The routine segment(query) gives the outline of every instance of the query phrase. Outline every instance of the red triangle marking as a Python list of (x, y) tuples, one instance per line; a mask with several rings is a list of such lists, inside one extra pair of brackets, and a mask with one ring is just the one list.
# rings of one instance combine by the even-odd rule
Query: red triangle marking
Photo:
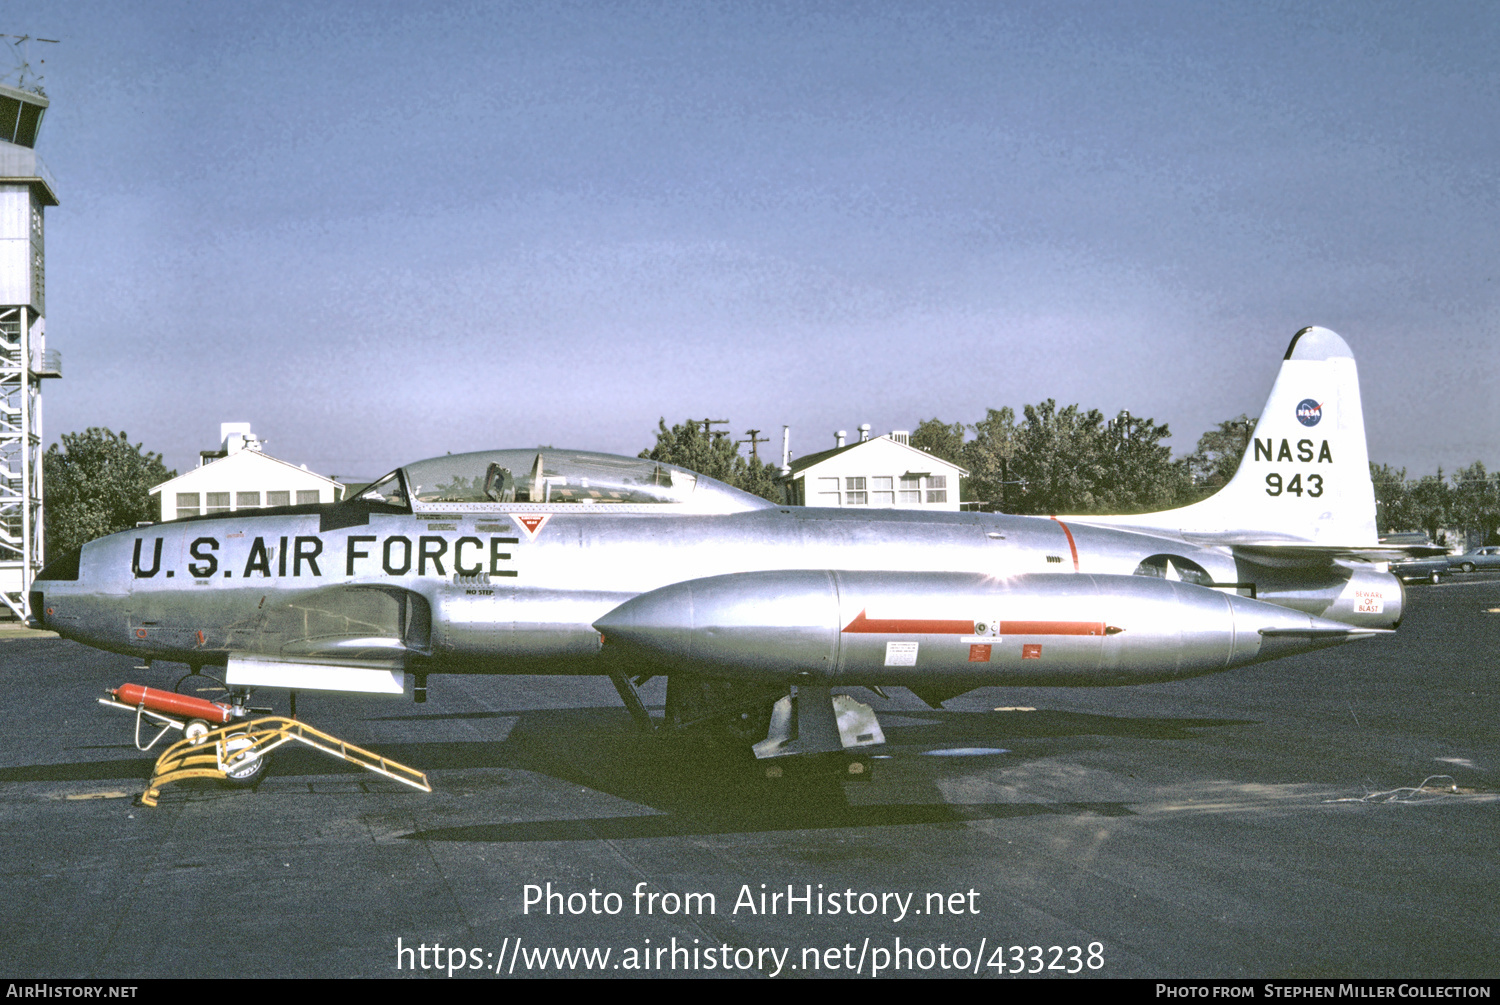
[(510, 514), (523, 528), (529, 537), (534, 538), (541, 528), (549, 519), (551, 514)]

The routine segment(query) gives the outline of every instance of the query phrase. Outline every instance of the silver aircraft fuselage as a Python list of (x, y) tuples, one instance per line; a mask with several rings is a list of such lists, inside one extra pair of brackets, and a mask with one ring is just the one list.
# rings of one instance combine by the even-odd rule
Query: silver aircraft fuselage
[(1395, 627), (1403, 607), (1400, 581), (1376, 568), (1329, 560), (1291, 565), (1249, 561), (1229, 548), (1045, 517), (777, 506), (668, 464), (567, 451), (496, 451), (434, 459), (401, 469), (347, 503), (184, 519), (113, 534), (47, 566), (32, 588), (36, 619), (70, 639), (112, 651), (200, 667), (250, 662), (291, 673), (311, 665), (383, 668), (396, 673), (572, 674), (686, 672), (754, 681), (811, 680), (837, 684), (1123, 684), (1196, 675), (1342, 642)]

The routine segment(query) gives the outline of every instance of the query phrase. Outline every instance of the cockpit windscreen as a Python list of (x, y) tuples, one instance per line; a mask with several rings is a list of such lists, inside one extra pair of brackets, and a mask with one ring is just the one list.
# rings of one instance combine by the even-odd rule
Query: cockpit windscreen
[(354, 496), (356, 500), (386, 504), (406, 508), (409, 504), (397, 470), (387, 475), (363, 488)]
[(419, 504), (464, 503), (523, 503), (652, 504), (685, 502), (695, 487), (697, 476), (692, 472), (647, 459), (629, 458), (594, 453), (540, 448), (536, 450), (485, 451), (439, 457), (412, 464), (404, 469), (412, 494)]

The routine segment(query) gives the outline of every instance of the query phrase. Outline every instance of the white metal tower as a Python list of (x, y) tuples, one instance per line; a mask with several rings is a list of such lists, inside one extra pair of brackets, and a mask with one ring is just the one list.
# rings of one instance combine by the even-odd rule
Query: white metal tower
[(61, 376), (60, 355), (45, 346), (45, 317), (44, 208), (58, 205), (53, 179), (33, 148), (49, 99), (30, 90), (0, 85), (0, 601), (19, 617), (26, 618), (29, 587), (42, 563), (42, 379)]

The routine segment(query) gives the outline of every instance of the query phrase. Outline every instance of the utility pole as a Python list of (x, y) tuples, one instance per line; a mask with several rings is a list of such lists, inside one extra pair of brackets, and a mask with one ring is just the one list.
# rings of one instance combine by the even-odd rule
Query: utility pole
[(696, 424), (701, 423), (704, 428), (704, 433), (706, 437), (713, 438), (723, 437), (728, 435), (727, 431), (715, 431), (710, 428), (714, 425), (728, 425), (729, 420), (717, 420), (706, 418), (702, 420), (689, 420)]
[(743, 443), (749, 443), (752, 448), (752, 459), (758, 461), (758, 451), (757, 447), (759, 442), (769, 442), (769, 438), (757, 438), (761, 430), (757, 429), (750, 429), (745, 432), (749, 439), (736, 442), (736, 446)]

